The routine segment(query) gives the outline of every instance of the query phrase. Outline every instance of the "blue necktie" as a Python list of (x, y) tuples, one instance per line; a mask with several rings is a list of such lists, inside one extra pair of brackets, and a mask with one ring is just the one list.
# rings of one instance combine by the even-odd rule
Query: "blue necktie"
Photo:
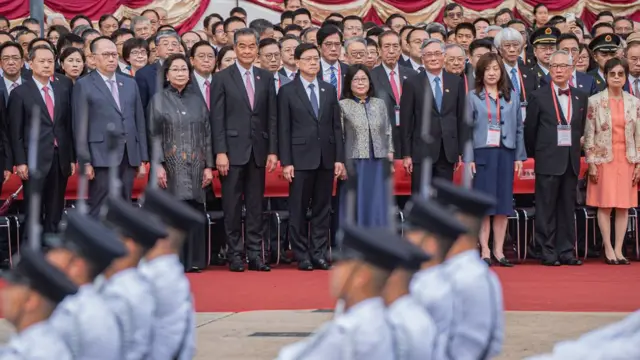
[(517, 70), (514, 68), (512, 68), (511, 73), (511, 80), (514, 88), (519, 98), (520, 96), (520, 92), (521, 88), (520, 88), (517, 76)]
[(330, 77), (330, 82), (332, 86), (337, 89), (338, 83), (337, 77), (335, 71), (336, 70), (334, 66), (331, 66), (330, 69), (331, 72)]
[(435, 84), (435, 92), (434, 92), (436, 103), (439, 112), (441, 110), (443, 96), (442, 91), (440, 87), (440, 80), (439, 76), (434, 78)]
[(318, 118), (318, 111), (319, 113), (318, 106), (318, 100), (314, 90), (315, 86), (312, 82), (311, 84), (307, 85), (310, 91), (309, 99), (314, 113), (315, 117)]

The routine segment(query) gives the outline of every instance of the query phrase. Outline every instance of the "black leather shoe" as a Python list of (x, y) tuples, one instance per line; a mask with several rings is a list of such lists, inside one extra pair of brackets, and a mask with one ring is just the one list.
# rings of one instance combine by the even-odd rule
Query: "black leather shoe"
[(326, 270), (330, 270), (331, 269), (331, 265), (324, 259), (315, 259), (312, 261), (314, 269)]
[(260, 271), (267, 272), (271, 270), (269, 266), (263, 263), (261, 259), (257, 258), (249, 261), (248, 268), (249, 270), (254, 271)]
[(492, 262), (490, 258), (482, 258), (482, 260), (488, 265), (486, 266), (491, 266)]
[(571, 259), (566, 259), (561, 261), (562, 266), (563, 265), (574, 266), (579, 266), (583, 264), (581, 260), (574, 258), (569, 258)]
[(239, 258), (233, 258), (229, 260), (229, 270), (232, 272), (243, 272), (245, 271), (244, 262)]
[(499, 266), (504, 267), (514, 267), (514, 264), (510, 263), (510, 262), (506, 257), (502, 257), (504, 258), (498, 259)]
[(192, 267), (189, 269), (185, 271), (188, 273), (200, 273), (203, 271), (197, 267)]
[(630, 261), (624, 257), (620, 258), (617, 258), (617, 260), (618, 264), (623, 265), (630, 265)]
[(298, 262), (298, 270), (303, 271), (312, 271), (314, 268), (312, 264), (309, 260), (302, 260)]
[(555, 260), (542, 260), (542, 262), (541, 262), (543, 266), (559, 266), (562, 264), (559, 261)]
[[(281, 264), (285, 264), (287, 265), (292, 263), (292, 261), (291, 259), (287, 257), (285, 253), (281, 253), (280, 256), (279, 263)], [(269, 260), (269, 264), (277, 264), (278, 262), (277, 253), (272, 253)]]

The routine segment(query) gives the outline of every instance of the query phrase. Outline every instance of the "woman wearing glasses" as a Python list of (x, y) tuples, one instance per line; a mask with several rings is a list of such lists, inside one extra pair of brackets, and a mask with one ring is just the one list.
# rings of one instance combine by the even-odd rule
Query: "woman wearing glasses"
[[(586, 204), (598, 208), (597, 217), (605, 249), (606, 263), (610, 265), (629, 264), (622, 251), (627, 228), (629, 208), (634, 208), (638, 206), (637, 186), (640, 181), (640, 100), (622, 89), (629, 75), (629, 69), (625, 60), (614, 58), (607, 61), (604, 66), (604, 72), (607, 88), (603, 91), (590, 97), (584, 139), (586, 161), (589, 165), (589, 179)], [(615, 212), (615, 242), (613, 248), (611, 242), (611, 213)]]
[[(195, 208), (203, 211), (205, 198), (205, 188), (211, 185), (212, 177), (212, 168), (214, 167), (209, 112), (201, 97), (197, 92), (187, 90), (192, 72), (186, 57), (180, 54), (173, 54), (166, 59), (163, 65), (164, 77), (166, 81), (164, 89), (153, 96), (148, 109), (151, 132), (161, 135), (161, 145), (160, 166), (157, 172), (157, 179), (159, 186)], [(184, 259), (185, 271), (198, 271), (206, 267), (205, 242), (205, 229), (194, 229), (185, 244), (191, 257)]]
[(141, 39), (137, 38), (132, 38), (125, 41), (123, 45), (123, 57), (127, 65), (126, 70), (128, 71), (124, 73), (133, 77), (138, 70), (142, 68), (148, 64), (149, 56), (149, 46), (146, 40)]

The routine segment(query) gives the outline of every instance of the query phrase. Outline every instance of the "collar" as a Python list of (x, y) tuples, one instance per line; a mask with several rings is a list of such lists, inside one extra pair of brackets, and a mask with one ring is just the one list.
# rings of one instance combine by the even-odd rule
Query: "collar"
[(288, 78), (291, 78), (291, 75), (296, 73), (296, 71), (292, 71), (285, 67), (283, 67), (285, 73)]
[(436, 76), (440, 78), (440, 83), (442, 86), (443, 82), (443, 72), (441, 69), (440, 72), (438, 75), (434, 75), (431, 73), (427, 71), (425, 71), (430, 82), (433, 82)]
[(640, 76), (636, 77), (635, 77), (630, 74), (628, 78), (629, 83), (633, 85), (633, 84), (636, 80), (640, 80)]
[(558, 94), (560, 90), (564, 90), (569, 89), (569, 88), (568, 84), (567, 87), (563, 89), (560, 89), (558, 85), (554, 83), (553, 84), (553, 88), (556, 95)]
[(212, 76), (210, 75), (206, 78), (205, 78), (200, 75), (195, 71), (193, 73), (197, 83), (198, 83), (199, 87), (204, 87), (204, 84), (207, 79), (211, 85), (212, 80)]
[(43, 84), (39, 82), (39, 81), (34, 78), (36, 77), (32, 77), (32, 78), (38, 89), (38, 90), (42, 90), (43, 87), (47, 87), (50, 90), (52, 90), (51, 84), (49, 79), (46, 84)]
[(100, 71), (96, 69), (95, 72), (98, 73), (103, 80), (103, 81), (108, 82), (112, 80), (115, 81), (116, 79), (116, 75), (114, 71), (114, 74), (110, 77), (108, 77), (100, 72)]
[(419, 67), (424, 67), (424, 65), (423, 64), (419, 64), (416, 62), (411, 58), (409, 58), (410, 63), (413, 69), (418, 70)]
[(335, 70), (335, 71), (339, 71), (340, 67), (340, 65), (339, 61), (337, 61), (333, 64), (329, 64), (325, 59), (321, 57), (321, 64), (323, 72), (330, 72), (331, 65), (332, 66), (333, 66)]
[(25, 329), (17, 335), (12, 336), (11, 341), (9, 345), (20, 352), (24, 352), (29, 349), (27, 348), (33, 345), (29, 339), (33, 340), (37, 339), (51, 331), (49, 327), (49, 323), (46, 321), (40, 321), (40, 322), (33, 324)]
[(354, 305), (348, 309), (346, 313), (352, 316), (356, 316), (356, 314), (364, 314), (374, 312), (378, 314), (384, 313), (385, 307), (384, 300), (380, 297), (374, 297), (372, 298), (366, 299)]
[(7, 88), (8, 90), (12, 84), (13, 85), (15, 83), (18, 85), (21, 85), (23, 80), (21, 76), (19, 76), (17, 80), (14, 82), (9, 79), (5, 77), (3, 77), (4, 80), (7, 85), (8, 85)]
[(510, 77), (512, 69), (517, 69), (515, 70), (519, 71), (518, 63), (517, 60), (514, 66), (511, 66), (506, 63), (506, 62), (504, 63), (505, 69), (507, 73), (507, 76)]
[(545, 75), (549, 74), (549, 69), (548, 69), (540, 63), (538, 63), (539, 68), (542, 70)]
[(302, 83), (305, 90), (308, 89), (308, 88), (310, 84), (314, 84), (315, 88), (315, 89), (319, 89), (319, 85), (317, 79), (318, 78), (314, 78), (313, 82), (309, 82), (301, 76), (299, 77)]
[(401, 55), (404, 60), (406, 61), (410, 59), (411, 58), (407, 55), (403, 53)]
[(247, 69), (243, 67), (236, 61), (235, 64), (237, 67), (239, 71), (242, 78), (244, 79), (246, 72), (249, 71), (252, 77), (253, 75), (254, 77), (254, 68), (253, 64), (249, 69)]
[(386, 73), (388, 78), (390, 76), (390, 72), (393, 70), (395, 74), (395, 75), (400, 76), (399, 71), (399, 67), (398, 63), (396, 63), (394, 68), (392, 69), (388, 68), (386, 64), (382, 63), (382, 66)]
[(604, 74), (602, 72), (598, 67), (597, 73), (599, 77), (600, 76), (601, 79), (605, 80)]

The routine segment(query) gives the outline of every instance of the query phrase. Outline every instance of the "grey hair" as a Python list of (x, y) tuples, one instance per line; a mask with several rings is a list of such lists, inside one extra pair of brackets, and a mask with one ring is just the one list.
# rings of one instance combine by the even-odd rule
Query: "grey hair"
[(150, 20), (147, 18), (143, 16), (134, 16), (131, 20), (131, 25), (130, 27), (132, 31), (134, 30), (136, 25), (141, 24), (146, 22), (147, 23), (151, 24)]
[(242, 28), (237, 30), (234, 34), (233, 42), (234, 46), (236, 46), (238, 42), (238, 40), (240, 36), (244, 36), (251, 35), (255, 37), (256, 43), (258, 45), (260, 36), (257, 31), (254, 30), (250, 28)]
[(354, 43), (360, 43), (364, 45), (365, 47), (367, 46), (366, 41), (363, 37), (355, 37), (345, 40), (344, 44), (344, 48), (346, 52), (347, 51), (350, 45)]
[(165, 30), (167, 31), (161, 31), (155, 36), (154, 41), (156, 45), (160, 44), (161, 40), (166, 38), (171, 37), (175, 38), (179, 43), (182, 41), (179, 34), (174, 31), (170, 30)]
[(426, 39), (422, 44), (421, 46), (421, 50), (423, 50), (428, 46), (431, 44), (435, 43), (439, 44), (442, 52), (445, 52), (445, 43), (439, 40), (440, 39), (431, 38), (430, 39)]
[(445, 52), (451, 49), (452, 49), (456, 48), (461, 50), (464, 55), (466, 52), (463, 47), (457, 44), (449, 44), (445, 46)]
[(520, 45), (524, 45), (524, 40), (521, 33), (515, 29), (506, 27), (502, 29), (494, 38), (494, 43), (495, 47), (499, 49), (504, 41), (517, 41)]
[(570, 53), (566, 51), (562, 50), (558, 50), (551, 54), (549, 62), (551, 63), (553, 60), (553, 58), (559, 55), (564, 55), (568, 57), (569, 65), (573, 65), (573, 59)]
[(488, 26), (485, 30), (485, 34), (487, 34), (491, 31), (502, 31), (503, 29), (502, 27), (494, 25), (490, 25), (492, 26)]
[(54, 13), (48, 16), (47, 17), (47, 23), (50, 27), (52, 25), (54, 20), (59, 19), (64, 20), (66, 23), (66, 19), (63, 14), (59, 13)]
[(446, 29), (442, 24), (438, 23), (430, 23), (425, 29), (426, 32), (430, 35), (434, 33), (439, 33), (442, 35), (443, 39), (447, 39), (447, 33)]

